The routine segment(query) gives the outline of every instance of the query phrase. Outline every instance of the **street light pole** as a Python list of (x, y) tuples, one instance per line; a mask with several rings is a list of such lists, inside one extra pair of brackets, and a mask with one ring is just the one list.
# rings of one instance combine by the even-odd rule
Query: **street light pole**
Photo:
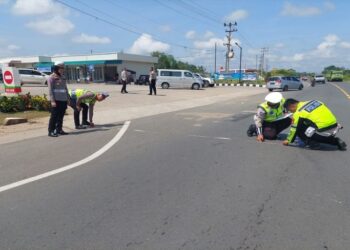
[(239, 72), (240, 72), (239, 79), (239, 83), (243, 82), (242, 81), (242, 71), (241, 67), (242, 59), (242, 48), (236, 41), (235, 43), (240, 49), (240, 57)]

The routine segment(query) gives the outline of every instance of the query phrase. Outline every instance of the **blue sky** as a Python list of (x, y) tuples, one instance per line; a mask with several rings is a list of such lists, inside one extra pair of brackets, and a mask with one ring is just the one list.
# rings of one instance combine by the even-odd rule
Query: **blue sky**
[[(268, 68), (294, 68), (300, 71), (320, 71), (326, 66), (333, 64), (350, 68), (350, 46), (349, 17), (350, 1), (340, 0), (296, 0), (292, 1), (262, 0), (113, 0), (58, 0), (0, 0), (0, 21), (1, 25), (0, 42), (0, 58), (17, 56), (82, 54), (97, 53), (121, 51), (147, 55), (152, 51), (157, 50), (174, 55), (177, 59), (204, 66), (210, 71), (214, 69), (214, 43), (218, 44), (217, 67), (224, 65), (224, 51), (225, 33), (224, 22), (237, 21), (238, 32), (233, 33), (233, 39), (243, 47), (243, 67), (256, 68), (256, 55), (259, 55), (262, 47), (268, 47), (267, 60)], [(231, 68), (238, 68), (239, 50), (234, 46), (235, 57), (231, 62)]]

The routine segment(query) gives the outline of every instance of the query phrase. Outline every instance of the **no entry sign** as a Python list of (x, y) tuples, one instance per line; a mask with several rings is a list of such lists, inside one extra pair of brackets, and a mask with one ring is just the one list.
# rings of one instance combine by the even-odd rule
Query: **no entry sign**
[(14, 83), (14, 80), (13, 75), (11, 71), (5, 71), (3, 74), (3, 78), (5, 82), (5, 83), (10, 85)]
[(5, 93), (10, 94), (16, 94), (21, 93), (21, 84), (20, 77), (18, 71), (18, 69), (13, 67), (3, 67), (2, 70), (4, 85), (5, 89)]

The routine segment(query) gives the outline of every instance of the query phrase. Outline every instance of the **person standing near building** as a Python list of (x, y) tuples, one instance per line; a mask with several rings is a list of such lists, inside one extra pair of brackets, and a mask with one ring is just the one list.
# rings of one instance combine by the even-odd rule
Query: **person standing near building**
[[(95, 92), (83, 89), (76, 89), (74, 90), (69, 90), (70, 100), (71, 98), (70, 106), (73, 108), (74, 112), (74, 118), (75, 128), (78, 129), (86, 129), (85, 125), (86, 126), (94, 127), (93, 119), (94, 111), (94, 106), (97, 100), (99, 102), (107, 98), (109, 94), (105, 92), (101, 92), (95, 93)], [(79, 120), (80, 112), (82, 109), (82, 124), (80, 124), (80, 118)], [(88, 112), (89, 114), (89, 123), (87, 120)]]
[(126, 68), (125, 67), (121, 73), (122, 88), (121, 91), (122, 94), (127, 93), (128, 93), (126, 89), (126, 85), (128, 80), (128, 72)]
[(157, 74), (155, 69), (153, 68), (155, 67), (151, 67), (149, 74), (149, 79), (150, 83), (149, 88), (150, 92), (149, 95), (152, 95), (152, 89), (154, 93), (155, 96), (156, 94), (156, 80)]
[(49, 95), (51, 106), (51, 114), (48, 127), (48, 136), (52, 137), (56, 137), (59, 135), (65, 135), (69, 133), (64, 132), (62, 128), (63, 124), (63, 120), (69, 99), (68, 91), (66, 83), (66, 79), (64, 77), (64, 62), (56, 62), (53, 68), (53, 74), (51, 74), (48, 80), (48, 85)]

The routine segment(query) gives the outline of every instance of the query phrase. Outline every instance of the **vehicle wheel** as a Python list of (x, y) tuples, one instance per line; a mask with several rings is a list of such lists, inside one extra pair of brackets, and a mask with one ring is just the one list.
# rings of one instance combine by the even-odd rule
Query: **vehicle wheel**
[(198, 83), (194, 83), (192, 86), (192, 89), (197, 90), (199, 90), (200, 86)]
[(298, 89), (298, 90), (302, 90), (303, 89), (303, 85), (301, 84)]
[(286, 84), (283, 88), (283, 91), (288, 91), (288, 86)]
[(169, 89), (169, 83), (165, 82), (161, 84), (161, 87), (164, 89)]
[(274, 90), (272, 89), (267, 89), (271, 92)]

